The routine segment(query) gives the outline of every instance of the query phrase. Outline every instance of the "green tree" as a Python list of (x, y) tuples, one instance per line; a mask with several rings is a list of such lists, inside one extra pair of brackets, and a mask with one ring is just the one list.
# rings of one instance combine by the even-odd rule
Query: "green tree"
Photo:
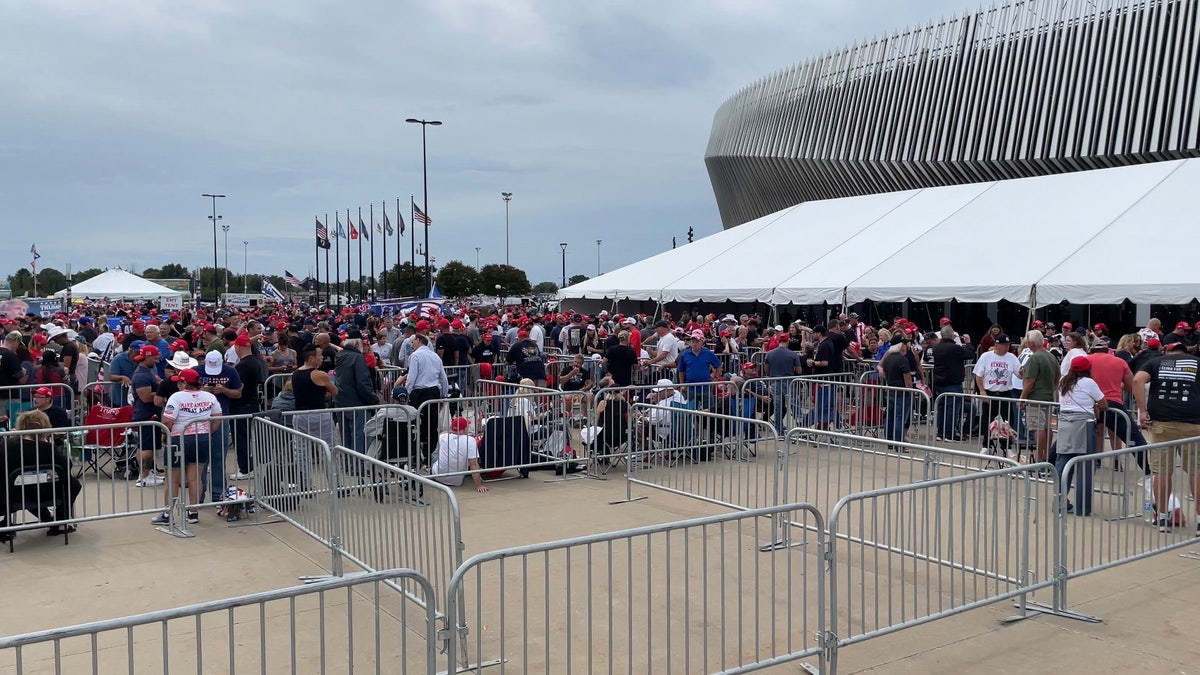
[(590, 278), (586, 275), (581, 274), (577, 274), (572, 276), (568, 279), (568, 285), (572, 285), (586, 281)]
[(104, 270), (97, 268), (90, 268), (86, 270), (74, 272), (72, 277), (73, 279), (73, 283), (78, 283), (102, 274)]
[(33, 276), (29, 269), (22, 267), (17, 270), (14, 274), (8, 277), (11, 291), (13, 296), (16, 297), (32, 291), (33, 283)]
[[(424, 268), (420, 265), (415, 268), (406, 260), (404, 263), (394, 265), (386, 272), (389, 294), (394, 297), (409, 297), (424, 296)], [(382, 273), (379, 281), (381, 287), (383, 282)]]
[(551, 295), (556, 293), (559, 289), (556, 283), (549, 281), (543, 281), (533, 286), (532, 291), (534, 294), (545, 295)]
[(524, 271), (508, 265), (494, 264), (483, 265), (480, 274), (481, 288), (490, 293), (496, 291), (496, 286), (500, 287), (501, 293), (505, 295), (522, 295), (531, 293), (532, 288)]
[(46, 268), (38, 271), (37, 277), (38, 281), (38, 294), (44, 297), (51, 295), (56, 292), (65, 288), (66, 284), (66, 279), (64, 274), (60, 271), (54, 268)]
[(480, 292), (480, 273), (472, 267), (465, 264), (460, 261), (455, 260), (446, 263), (437, 275), (437, 283), (444, 296), (452, 298), (461, 298)]

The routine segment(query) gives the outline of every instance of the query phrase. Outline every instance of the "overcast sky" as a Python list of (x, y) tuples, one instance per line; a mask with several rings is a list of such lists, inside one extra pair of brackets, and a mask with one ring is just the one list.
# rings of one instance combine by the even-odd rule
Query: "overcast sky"
[(212, 264), (211, 204), (200, 193), (225, 193), (217, 208), (229, 226), (229, 267), (240, 272), (246, 240), (250, 272), (308, 274), (313, 266), (313, 217), (368, 206), (386, 201), (393, 220), (398, 196), (407, 221), (409, 193), (421, 200), (421, 128), (403, 122), (407, 116), (445, 121), (428, 135), (431, 251), (439, 263), (456, 259), (471, 264), (504, 261), (504, 208), (500, 191), (511, 191), (511, 262), (528, 271), (531, 283), (561, 277), (560, 242), (568, 242), (567, 274), (596, 274), (596, 239), (602, 239), (601, 264), (606, 271), (668, 248), (673, 234), (683, 243), (689, 225), (702, 237), (721, 227), (702, 157), (714, 112), (736, 90), (781, 68), (865, 38), (972, 8), (961, 0), (604, 0), (586, 4), (568, 0), (360, 0), (352, 2), (301, 0), (0, 0), (0, 172), (6, 246), (0, 249), (0, 271), (5, 277), (29, 262), (29, 245), (36, 242), (43, 267), (148, 267), (176, 261), (191, 268)]

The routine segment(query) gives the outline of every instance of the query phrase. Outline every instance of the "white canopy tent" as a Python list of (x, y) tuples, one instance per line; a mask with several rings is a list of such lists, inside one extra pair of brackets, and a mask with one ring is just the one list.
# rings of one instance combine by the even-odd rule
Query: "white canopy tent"
[(1196, 257), (1185, 243), (1194, 221), (1191, 194), (1200, 183), (1200, 158), (1058, 175), (936, 188), (803, 203), (561, 290), (559, 299), (648, 300), (662, 302), (759, 302), (778, 305), (882, 301), (958, 301), (982, 303), (1004, 300), (1031, 306), (1067, 301), (1079, 304), (1114, 304), (1126, 299), (1142, 303), (1184, 304), (1200, 295), (1200, 276), (1192, 272)]
[[(72, 296), (76, 298), (107, 298), (116, 300), (131, 299), (158, 300), (165, 298), (181, 300), (183, 293), (158, 284), (120, 269), (111, 269), (72, 286)], [(66, 297), (66, 289), (53, 294), (57, 298)]]

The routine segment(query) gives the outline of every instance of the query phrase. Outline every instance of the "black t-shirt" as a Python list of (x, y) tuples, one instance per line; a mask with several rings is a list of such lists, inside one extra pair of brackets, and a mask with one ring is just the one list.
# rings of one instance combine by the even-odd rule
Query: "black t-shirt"
[(892, 353), (885, 356), (881, 364), (884, 376), (884, 382), (886, 386), (903, 388), (907, 386), (905, 380), (905, 375), (911, 372), (907, 357), (898, 353)]
[(56, 405), (53, 405), (44, 411), (48, 418), (53, 428), (63, 428), (73, 426), (70, 417), (66, 410)]
[(260, 405), (262, 386), (268, 375), (268, 371), (265, 362), (253, 354), (239, 360), (235, 368), (242, 382), (242, 394), (241, 398), (231, 401), (231, 411), (236, 410), (244, 412), (257, 411)]
[(834, 356), (830, 361), (830, 373), (844, 372), (845, 367), (844, 352), (849, 346), (849, 342), (845, 335), (840, 333), (828, 332), (829, 342), (832, 342), (835, 349)]
[(962, 385), (965, 378), (965, 363), (974, 358), (974, 350), (968, 347), (958, 345), (952, 340), (943, 339), (925, 352), (932, 356), (933, 366), (932, 384), (936, 387)]
[(541, 358), (540, 351), (536, 343), (526, 338), (517, 341), (509, 350), (507, 361), (515, 365), (521, 378), (528, 378), (536, 381), (546, 379), (545, 365)]
[(814, 360), (818, 362), (825, 362), (829, 365), (816, 365), (812, 368), (815, 374), (822, 375), (841, 372), (841, 351), (837, 346), (831, 333), (827, 338), (821, 341), (817, 347)]
[(174, 381), (169, 377), (164, 377), (160, 383), (156, 391), (156, 395), (164, 400), (164, 401), (170, 398), (170, 396), (179, 391), (178, 383)]
[(319, 369), (327, 373), (334, 370), (337, 364), (335, 364), (337, 351), (333, 346), (327, 346), (322, 352), (322, 358)]
[(494, 364), (498, 357), (500, 350), (499, 341), (498, 337), (493, 334), (482, 335), (479, 343), (474, 346), (471, 355), (476, 363), (485, 363)]
[(627, 345), (619, 344), (608, 349), (605, 356), (608, 362), (608, 371), (612, 378), (615, 385), (624, 387), (632, 385), (632, 376), (633, 368), (637, 363), (638, 357), (632, 348)]
[[(9, 387), (19, 385), (23, 371), (20, 360), (14, 352), (4, 347), (0, 347), (0, 387)], [(0, 397), (7, 397), (8, 393), (0, 393)]]
[(577, 391), (581, 390), (586, 382), (592, 379), (590, 368), (586, 362), (581, 367), (579, 373), (568, 379), (568, 375), (574, 370), (574, 364), (569, 364), (561, 371), (559, 379), (561, 389), (564, 391)]
[(1165, 422), (1181, 422), (1200, 425), (1200, 359), (1192, 355), (1168, 354), (1142, 365), (1141, 371), (1149, 374), (1151, 378), (1147, 406), (1151, 420)]

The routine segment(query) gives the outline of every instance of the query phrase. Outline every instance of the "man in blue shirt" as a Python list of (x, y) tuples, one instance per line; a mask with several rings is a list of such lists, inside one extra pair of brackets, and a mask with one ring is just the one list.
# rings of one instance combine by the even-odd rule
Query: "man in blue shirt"
[[(157, 389), (161, 379), (156, 373), (160, 357), (158, 349), (153, 345), (145, 344), (129, 356), (137, 365), (131, 379), (131, 386), (133, 390), (133, 422), (145, 422), (157, 419), (161, 410), (154, 402)], [(156, 427), (145, 425), (137, 428), (139, 439), (138, 451), (139, 467), (137, 487), (155, 487), (163, 484), (163, 479), (155, 471), (155, 452), (159, 446), (159, 432)]]
[[(681, 382), (687, 384), (696, 384), (720, 381), (722, 366), (721, 362), (711, 350), (704, 346), (704, 333), (697, 329), (690, 334), (689, 347), (680, 354), (677, 367), (677, 372)], [(689, 396), (696, 403), (697, 410), (711, 410), (713, 406), (712, 387), (690, 387)]]
[(130, 349), (117, 354), (112, 360), (108, 367), (107, 380), (113, 384), (109, 386), (109, 396), (110, 404), (114, 407), (121, 407), (129, 404), (130, 387), (132, 383), (131, 376), (135, 373), (136, 365), (130, 357), (132, 353), (137, 353), (146, 343), (142, 340), (135, 340), (130, 345)]

